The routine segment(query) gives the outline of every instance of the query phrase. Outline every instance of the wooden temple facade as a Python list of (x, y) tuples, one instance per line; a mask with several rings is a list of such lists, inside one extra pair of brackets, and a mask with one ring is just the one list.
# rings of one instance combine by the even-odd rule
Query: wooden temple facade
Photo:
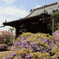
[[(59, 2), (56, 2), (54, 3), (40, 7), (39, 8), (31, 9), (30, 14), (25, 17), (15, 21), (8, 22), (4, 22), (3, 25), (6, 26), (10, 26), (15, 27), (16, 31), (16, 37), (19, 37), (17, 36), (23, 32), (27, 32), (38, 33), (36, 32), (48, 33), (52, 34), (54, 31), (54, 18), (50, 16), (54, 13), (55, 13), (56, 10), (59, 10)], [(52, 28), (53, 29), (49, 29), (50, 25)]]

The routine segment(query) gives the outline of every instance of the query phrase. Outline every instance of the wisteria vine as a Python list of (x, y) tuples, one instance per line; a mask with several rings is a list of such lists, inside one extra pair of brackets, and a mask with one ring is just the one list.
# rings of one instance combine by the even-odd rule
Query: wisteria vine
[(24, 33), (20, 35), (19, 36), (15, 41), (13, 45), (12, 45), (14, 48), (12, 52), (7, 55), (9, 56), (4, 56), (3, 59), (59, 59), (59, 30), (58, 30), (54, 32), (52, 36), (48, 34), (40, 33), (35, 33), (37, 34), (31, 33)]

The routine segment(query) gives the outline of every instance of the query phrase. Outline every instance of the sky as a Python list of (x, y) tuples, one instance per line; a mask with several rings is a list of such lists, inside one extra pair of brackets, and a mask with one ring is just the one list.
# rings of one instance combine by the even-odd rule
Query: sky
[[(3, 21), (4, 23), (6, 19), (7, 21), (7, 22), (15, 20), (17, 20), (26, 16), (30, 13), (30, 10), (36, 8), (46, 5), (59, 1), (59, 0), (0, 0), (0, 26), (3, 26)], [(6, 31), (11, 27), (8, 26), (4, 26), (6, 27), (0, 28), (0, 31)]]

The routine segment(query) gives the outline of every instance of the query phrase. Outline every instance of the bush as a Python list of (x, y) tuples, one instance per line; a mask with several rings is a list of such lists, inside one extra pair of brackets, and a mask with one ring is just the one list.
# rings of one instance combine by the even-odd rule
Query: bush
[(12, 46), (13, 42), (8, 42), (6, 43), (8, 46)]
[[(59, 59), (59, 39), (54, 39), (57, 38), (58, 38), (59, 34), (59, 31), (57, 31), (53, 33), (53, 36), (49, 35), (50, 34), (38, 33), (35, 34), (31, 33), (24, 33), (19, 36), (15, 41), (13, 45), (14, 48), (12, 53), (10, 53), (7, 57), (6, 55), (4, 59)], [(57, 37), (56, 35), (57, 33)]]
[(58, 30), (59, 30), (59, 10), (57, 11), (55, 13), (54, 12), (52, 16), (53, 16), (55, 20), (54, 19), (54, 23), (55, 29), (54, 27), (55, 31)]
[[(14, 35), (11, 33), (7, 31), (0, 31), (0, 43), (4, 43), (8, 45), (9, 45), (9, 43), (13, 43), (14, 38), (15, 40), (15, 35)], [(11, 45), (12, 44), (10, 44), (10, 45)]]
[(6, 51), (8, 47), (6, 44), (0, 44), (0, 51)]

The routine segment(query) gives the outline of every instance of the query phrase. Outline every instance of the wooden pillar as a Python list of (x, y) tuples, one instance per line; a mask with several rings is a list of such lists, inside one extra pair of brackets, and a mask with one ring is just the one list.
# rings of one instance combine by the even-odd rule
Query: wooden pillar
[(52, 16), (52, 33), (54, 33), (54, 18)]
[(14, 38), (17, 38), (19, 34), (19, 29), (20, 31), (19, 27), (16, 27), (16, 37)]

